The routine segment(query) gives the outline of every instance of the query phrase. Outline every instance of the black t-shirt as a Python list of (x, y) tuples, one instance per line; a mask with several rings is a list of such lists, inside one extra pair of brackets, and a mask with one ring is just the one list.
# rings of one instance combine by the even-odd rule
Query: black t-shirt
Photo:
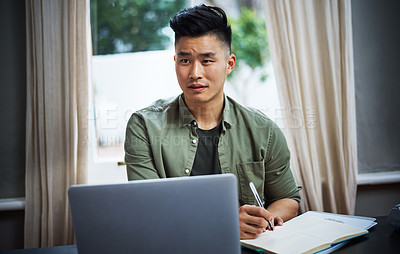
[(197, 149), (192, 169), (191, 174), (193, 176), (197, 175), (216, 174), (221, 174), (221, 169), (219, 161), (218, 150), (218, 146), (219, 138), (222, 128), (222, 123), (210, 130), (203, 130), (198, 127), (196, 131), (199, 137)]

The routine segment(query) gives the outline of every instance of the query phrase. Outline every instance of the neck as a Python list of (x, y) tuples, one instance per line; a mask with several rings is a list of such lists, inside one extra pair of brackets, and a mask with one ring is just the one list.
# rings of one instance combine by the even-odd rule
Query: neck
[(186, 103), (188, 108), (195, 118), (198, 124), (198, 128), (205, 130), (209, 130), (215, 127), (221, 122), (222, 118), (224, 102), (224, 100), (223, 99), (216, 103), (196, 103), (190, 104)]

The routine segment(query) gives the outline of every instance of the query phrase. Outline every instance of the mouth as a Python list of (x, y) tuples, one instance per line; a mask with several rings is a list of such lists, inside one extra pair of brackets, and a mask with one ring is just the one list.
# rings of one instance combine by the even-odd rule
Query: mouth
[(200, 92), (206, 89), (208, 86), (200, 84), (192, 84), (188, 86), (189, 89), (195, 92)]

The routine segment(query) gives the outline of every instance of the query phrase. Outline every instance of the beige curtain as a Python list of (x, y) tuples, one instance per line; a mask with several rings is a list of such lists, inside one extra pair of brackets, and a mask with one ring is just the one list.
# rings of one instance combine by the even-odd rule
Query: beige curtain
[(311, 210), (350, 214), (354, 213), (355, 206), (357, 161), (356, 150), (355, 107), (351, 18), (351, 6), (348, 0), (269, 0), (265, 2), (266, 20), (269, 37), (271, 55), (282, 106), (286, 113), (286, 125), (284, 129), (292, 155), (292, 165), (297, 183), (303, 186), (301, 207), (303, 211)]
[(87, 161), (87, 143), (88, 71), (88, 45), (87, 40), (89, 32), (88, 27), (88, 2), (84, 0), (26, 0), (27, 36), (27, 105), (26, 128), (26, 200), (25, 223), (25, 248), (73, 244), (74, 238), (67, 196), (67, 190), (70, 185), (86, 182)]

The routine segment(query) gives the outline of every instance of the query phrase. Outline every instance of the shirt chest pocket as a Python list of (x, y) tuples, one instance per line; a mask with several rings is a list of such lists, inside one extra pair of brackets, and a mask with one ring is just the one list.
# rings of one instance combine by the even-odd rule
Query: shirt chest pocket
[(265, 166), (264, 161), (260, 161), (256, 162), (252, 162), (242, 163), (236, 165), (236, 169), (238, 174), (239, 188), (239, 201), (240, 205), (248, 204), (251, 205), (258, 205), (258, 204), (250, 188), (249, 183), (253, 182), (261, 199), (264, 201), (264, 193), (265, 171)]

